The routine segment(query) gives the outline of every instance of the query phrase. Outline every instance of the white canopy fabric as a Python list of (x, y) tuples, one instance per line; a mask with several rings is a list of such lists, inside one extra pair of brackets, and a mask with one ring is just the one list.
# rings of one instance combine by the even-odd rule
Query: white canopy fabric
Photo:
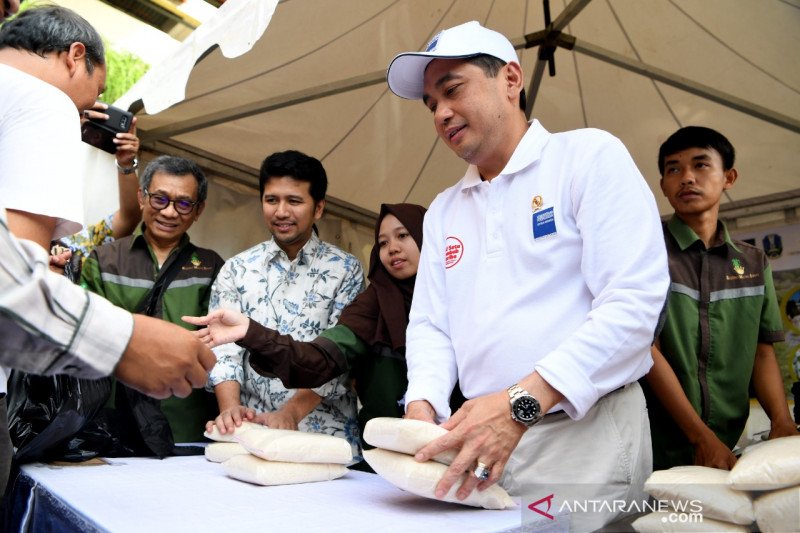
[[(466, 165), (437, 139), (429, 112), (420, 102), (403, 100), (388, 91), (384, 70), (397, 52), (422, 49), (439, 30), (474, 19), (508, 36), (517, 47), (526, 78), (535, 78), (537, 64), (545, 66), (540, 85), (527, 90), (535, 96), (532, 114), (551, 132), (592, 126), (610, 131), (626, 144), (654, 192), (662, 214), (671, 211), (658, 186), (657, 150), (668, 135), (684, 125), (705, 125), (723, 132), (736, 147), (740, 177), (726, 200), (737, 203), (766, 195), (773, 199), (800, 197), (800, 60), (800, 0), (553, 0), (550, 4), (553, 23), (548, 34), (542, 0), (286, 0), (278, 3), (267, 28), (248, 53), (229, 60), (217, 48), (201, 59), (191, 72), (184, 100), (157, 114), (139, 113), (139, 132), (146, 150), (194, 156), (213, 173), (256, 188), (259, 165), (265, 156), (277, 150), (297, 149), (321, 158), (328, 172), (332, 209), (365, 223), (382, 202), (412, 202), (428, 205), (436, 194), (462, 177)], [(537, 57), (541, 47), (524, 48), (527, 40), (555, 46), (555, 77)], [(235, 17), (269, 17), (262, 0), (251, 0), (252, 9), (229, 9)], [(240, 32), (241, 23), (233, 19), (216, 25), (218, 31)]]

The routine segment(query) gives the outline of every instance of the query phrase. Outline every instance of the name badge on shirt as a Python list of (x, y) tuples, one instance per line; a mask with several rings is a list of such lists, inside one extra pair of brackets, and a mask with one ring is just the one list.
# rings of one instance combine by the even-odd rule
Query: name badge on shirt
[(549, 207), (549, 208), (533, 213), (532, 218), (532, 226), (534, 239), (539, 239), (556, 234), (556, 227), (553, 207)]

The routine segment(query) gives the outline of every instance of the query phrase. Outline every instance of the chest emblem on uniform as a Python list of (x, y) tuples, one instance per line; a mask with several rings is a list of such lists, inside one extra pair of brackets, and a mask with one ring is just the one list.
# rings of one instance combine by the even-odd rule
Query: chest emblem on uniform
[(533, 211), (534, 212), (538, 211), (542, 206), (544, 202), (542, 197), (541, 195), (537, 195), (532, 198), (531, 205), (531, 207)]
[(202, 263), (196, 253), (193, 253), (190, 260), (191, 264), (196, 268), (200, 267)]
[(733, 269), (735, 273), (741, 276), (745, 273), (745, 269), (740, 260), (736, 258), (734, 258), (731, 262)]
[(444, 254), (445, 264), (445, 268), (448, 269), (456, 265), (462, 258), (464, 251), (464, 247), (462, 241), (456, 237), (450, 236), (446, 238)]

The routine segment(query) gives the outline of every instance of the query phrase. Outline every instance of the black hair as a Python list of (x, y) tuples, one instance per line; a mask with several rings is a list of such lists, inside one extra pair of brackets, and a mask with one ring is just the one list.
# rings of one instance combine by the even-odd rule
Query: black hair
[(735, 153), (734, 148), (727, 138), (717, 131), (710, 128), (698, 126), (688, 126), (679, 129), (668, 138), (661, 146), (659, 150), (658, 165), (660, 175), (664, 176), (665, 159), (669, 156), (690, 148), (704, 148), (714, 150), (720, 154), (723, 164), (723, 169), (727, 171), (734, 167)]
[(265, 187), (270, 178), (287, 176), (299, 181), (310, 182), (310, 194), (316, 203), (325, 198), (328, 182), (326, 173), (322, 164), (318, 159), (295, 150), (290, 150), (282, 152), (277, 152), (270, 155), (264, 160), (260, 168), (259, 185), (260, 195), (263, 197)]
[(171, 175), (178, 176), (189, 174), (193, 175), (197, 181), (198, 189), (198, 193), (197, 202), (202, 202), (206, 200), (208, 188), (208, 180), (204, 173), (198, 164), (189, 159), (177, 156), (161, 155), (151, 161), (146, 167), (140, 179), (140, 186), (143, 190), (149, 188), (155, 173), (160, 172)]
[(67, 52), (73, 43), (79, 42), (83, 44), (86, 50), (86, 70), (91, 74), (96, 66), (105, 66), (104, 47), (100, 34), (83, 18), (73, 11), (59, 6), (43, 6), (28, 9), (0, 25), (0, 49), (8, 48), (29, 51), (43, 57), (49, 52)]
[[(487, 54), (481, 54), (466, 58), (465, 61), (482, 69), (487, 77), (493, 78), (497, 76), (501, 68), (507, 64), (506, 62), (494, 56)], [(526, 111), (526, 98), (525, 89), (523, 88), (520, 92), (519, 106), (521, 110)]]

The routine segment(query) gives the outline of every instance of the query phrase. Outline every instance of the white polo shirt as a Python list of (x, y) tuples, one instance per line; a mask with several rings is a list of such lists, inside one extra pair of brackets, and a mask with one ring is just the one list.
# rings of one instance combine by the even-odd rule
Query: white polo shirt
[(670, 281), (660, 221), (653, 195), (623, 144), (609, 133), (591, 128), (552, 135), (534, 120), (504, 170), (490, 182), (482, 181), (475, 166), (470, 166), (461, 181), (438, 195), (426, 215), (422, 251), (407, 336), (408, 387), (406, 403), (423, 398), (432, 404), (441, 420), (449, 416), (448, 397), (457, 378), (467, 399), (500, 391), (536, 370), (566, 398), (552, 410), (564, 409), (573, 419), (581, 418), (601, 396), (643, 376), (652, 365), (649, 348)]

